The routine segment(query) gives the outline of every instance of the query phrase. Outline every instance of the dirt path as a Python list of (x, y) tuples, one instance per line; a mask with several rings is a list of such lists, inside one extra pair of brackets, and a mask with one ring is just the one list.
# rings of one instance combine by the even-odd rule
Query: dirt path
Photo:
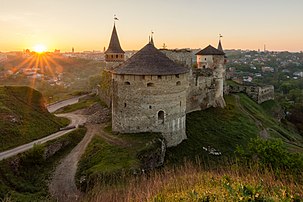
[(99, 124), (86, 124), (87, 132), (85, 136), (81, 142), (63, 159), (61, 161), (59, 165), (56, 169), (53, 175), (52, 180), (49, 185), (49, 190), (52, 197), (58, 201), (66, 202), (73, 201), (77, 201), (81, 194), (81, 193), (76, 187), (75, 180), (75, 176), (77, 168), (78, 160), (79, 162), (81, 156), (84, 152), (87, 146), (95, 134), (100, 133), (100, 129), (101, 125)]
[(129, 145), (126, 141), (122, 139), (117, 136), (111, 135), (107, 133), (104, 129), (104, 126), (103, 128), (102, 126), (100, 134), (99, 132), (98, 135), (99, 136), (104, 139), (107, 143), (120, 146), (124, 147), (128, 147), (132, 145)]
[(254, 116), (250, 113), (244, 108), (243, 107), (240, 102), (240, 99), (238, 95), (233, 95), (236, 99), (236, 103), (241, 111), (246, 114), (252, 119), (253, 119), (256, 125), (261, 131), (260, 130), (259, 135), (262, 139), (266, 139), (270, 138), (270, 137), (267, 130), (263, 125), (261, 121), (260, 121)]

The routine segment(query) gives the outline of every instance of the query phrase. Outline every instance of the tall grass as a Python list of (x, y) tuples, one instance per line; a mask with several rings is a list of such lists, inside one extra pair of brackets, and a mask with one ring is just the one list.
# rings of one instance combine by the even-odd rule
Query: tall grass
[(302, 184), (298, 183), (290, 176), (281, 178), (276, 176), (271, 168), (260, 171), (255, 164), (245, 168), (236, 164), (232, 164), (211, 169), (208, 169), (208, 165), (197, 163), (187, 162), (180, 167), (168, 167), (164, 169), (152, 171), (139, 177), (135, 176), (130, 179), (128, 183), (109, 187), (101, 183), (95, 186), (82, 200), (86, 201), (162, 201), (251, 201), (298, 201), (303, 200), (303, 193)]

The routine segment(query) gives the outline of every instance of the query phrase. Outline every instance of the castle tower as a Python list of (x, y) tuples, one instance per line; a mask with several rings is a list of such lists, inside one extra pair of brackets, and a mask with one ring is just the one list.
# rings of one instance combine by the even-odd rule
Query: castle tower
[(112, 111), (112, 130), (117, 132), (124, 133), (159, 132), (163, 135), (167, 142), (168, 147), (177, 145), (186, 138), (185, 122), (186, 120), (186, 105), (187, 89), (189, 85), (188, 80), (188, 68), (183, 67), (178, 65), (168, 58), (153, 45), (153, 40), (151, 37), (150, 42), (124, 63), (112, 70), (113, 88)]
[(108, 62), (123, 62), (125, 58), (124, 57), (125, 52), (121, 48), (118, 36), (116, 29), (115, 24), (114, 25), (108, 48), (105, 52), (105, 61)]
[[(226, 106), (223, 95), (224, 89), (223, 91), (224, 86), (225, 74), (225, 70), (224, 66), (225, 62), (225, 53), (222, 51), (213, 47), (213, 46), (210, 45), (208, 46), (197, 53), (196, 52), (197, 58), (197, 68), (200, 69), (211, 69), (213, 72), (213, 76), (215, 92), (215, 101), (213, 105), (214, 107), (221, 106), (219, 107), (224, 107)], [(223, 48), (219, 40), (219, 44), (218, 48)]]

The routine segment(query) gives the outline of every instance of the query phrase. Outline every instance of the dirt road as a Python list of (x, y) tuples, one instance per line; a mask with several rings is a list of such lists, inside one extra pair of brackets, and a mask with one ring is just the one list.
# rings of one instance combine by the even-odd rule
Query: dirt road
[(56, 200), (60, 202), (68, 202), (77, 201), (82, 193), (77, 190), (75, 182), (75, 176), (77, 168), (78, 160), (79, 162), (81, 156), (84, 152), (88, 144), (91, 140), (94, 135), (100, 133), (100, 129), (101, 125), (97, 124), (86, 124), (87, 132), (85, 136), (81, 142), (63, 159), (57, 167), (54, 173), (51, 181), (49, 185), (49, 190), (52, 197)]

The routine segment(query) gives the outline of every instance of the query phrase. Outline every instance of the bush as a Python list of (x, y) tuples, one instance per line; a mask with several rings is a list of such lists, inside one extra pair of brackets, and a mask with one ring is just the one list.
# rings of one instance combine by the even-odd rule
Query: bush
[(237, 148), (236, 153), (241, 163), (245, 163), (247, 165), (258, 165), (261, 169), (265, 169), (269, 168), (274, 170), (277, 175), (281, 171), (288, 171), (289, 174), (301, 175), (303, 170), (303, 158), (302, 154), (295, 154), (288, 152), (284, 144), (281, 139), (267, 140), (263, 140), (258, 138), (256, 139), (252, 139), (249, 143), (247, 148), (239, 147)]

